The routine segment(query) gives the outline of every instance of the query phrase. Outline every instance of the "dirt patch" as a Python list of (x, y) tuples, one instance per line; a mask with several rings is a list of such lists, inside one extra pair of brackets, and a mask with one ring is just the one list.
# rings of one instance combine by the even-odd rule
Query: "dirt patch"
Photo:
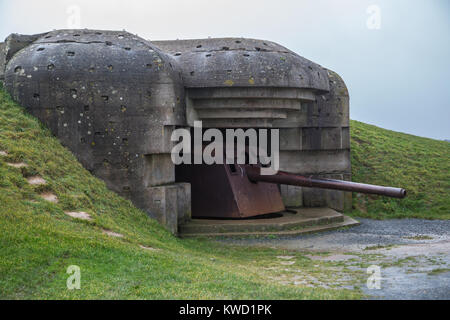
[(139, 245), (139, 247), (145, 250), (154, 251), (159, 251), (159, 249), (154, 248), (142, 245)]
[(46, 184), (46, 180), (39, 176), (32, 176), (28, 178), (27, 179), (28, 183), (32, 185), (44, 185)]
[(359, 257), (355, 255), (341, 254), (330, 254), (332, 255), (324, 256), (306, 255), (309, 258), (313, 260), (324, 261), (344, 261), (352, 259), (360, 259)]
[(295, 264), (295, 261), (281, 261), (280, 264), (283, 265), (291, 265)]
[(7, 165), (15, 168), (19, 168), (28, 167), (28, 165), (27, 164), (23, 162), (18, 162), (20, 163), (7, 163)]
[(48, 192), (46, 193), (44, 193), (40, 194), (40, 197), (47, 201), (54, 203), (58, 203), (58, 199), (56, 195), (52, 193)]
[(388, 256), (399, 258), (403, 258), (409, 256), (422, 256), (443, 255), (450, 256), (450, 239), (443, 240), (429, 243), (424, 243), (410, 244), (392, 247), (392, 249), (383, 249), (377, 252), (384, 254)]
[(84, 220), (92, 220), (91, 216), (88, 213), (84, 212), (66, 212), (64, 213), (74, 218), (76, 218)]
[(329, 288), (329, 286), (325, 283), (317, 279), (316, 277), (306, 274), (302, 271), (301, 274), (296, 274), (292, 275), (282, 274), (278, 276), (273, 277), (269, 277), (269, 279), (276, 281), (278, 284), (283, 285), (291, 285), (303, 287), (316, 287)]
[(0, 156), (8, 156), (8, 153), (5, 151), (0, 151)]
[(102, 230), (103, 233), (113, 237), (123, 238), (124, 236), (122, 234), (114, 232), (113, 231), (104, 229), (105, 230)]
[(289, 260), (294, 258), (294, 256), (277, 256), (278, 260), (279, 259)]

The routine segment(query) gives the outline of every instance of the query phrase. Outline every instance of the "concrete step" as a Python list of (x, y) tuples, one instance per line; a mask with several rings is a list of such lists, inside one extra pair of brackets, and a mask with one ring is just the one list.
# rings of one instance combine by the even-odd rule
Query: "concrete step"
[(196, 234), (213, 234), (218, 233), (222, 234), (229, 233), (254, 233), (277, 232), (285, 232), (291, 230), (296, 230), (316, 226), (323, 226), (344, 221), (344, 216), (332, 209), (328, 208), (302, 208), (289, 211), (284, 211), (281, 215), (274, 218), (244, 219), (229, 220), (207, 219), (193, 219), (187, 223), (179, 227), (179, 233), (183, 235)]
[(329, 231), (341, 228), (346, 227), (356, 226), (360, 224), (357, 220), (347, 216), (343, 216), (343, 220), (341, 221), (323, 225), (319, 225), (301, 228), (292, 230), (280, 231), (254, 232), (232, 232), (224, 233), (220, 232), (206, 233), (182, 233), (178, 235), (181, 237), (203, 237), (214, 238), (218, 237), (222, 238), (227, 237), (254, 237), (277, 236), (295, 236), (303, 234), (313, 233), (320, 232)]

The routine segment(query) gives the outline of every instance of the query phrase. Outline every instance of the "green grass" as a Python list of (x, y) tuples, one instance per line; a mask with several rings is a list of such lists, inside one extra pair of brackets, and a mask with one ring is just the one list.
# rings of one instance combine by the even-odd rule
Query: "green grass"
[(405, 239), (418, 240), (432, 240), (433, 238), (433, 237), (426, 235), (418, 235), (416, 236), (404, 237)]
[(354, 194), (352, 215), (357, 216), (381, 219), (386, 218), (405, 218), (450, 219), (450, 143), (392, 131), (355, 121), (351, 121), (351, 148), (352, 176), (353, 181), (405, 188), (407, 192), (407, 197), (403, 199), (396, 199), (370, 195)]
[(446, 268), (439, 268), (437, 269), (433, 269), (432, 271), (428, 272), (428, 275), (438, 275), (443, 273), (447, 273), (450, 272), (450, 269)]
[(373, 250), (384, 249), (388, 249), (388, 250), (392, 248), (393, 247), (395, 246), (391, 244), (388, 245), (377, 245), (365, 247), (364, 250)]
[[(235, 247), (203, 240), (184, 240), (174, 237), (143, 212), (137, 209), (128, 201), (108, 190), (103, 182), (94, 177), (79, 164), (71, 153), (60, 144), (40, 122), (28, 114), (0, 88), (0, 151), (6, 151), (8, 155), (0, 157), (0, 299), (182, 299), (349, 299), (362, 297), (359, 291), (326, 289), (280, 283), (276, 278), (286, 273), (287, 267), (278, 263), (276, 255), (288, 254), (282, 250)], [(320, 271), (317, 267), (318, 263), (309, 260), (299, 253), (288, 253), (295, 256), (295, 264), (288, 268), (300, 268), (305, 274), (309, 273), (329, 279), (329, 273)], [(81, 290), (68, 290), (65, 285), (69, 275), (65, 272), (70, 264), (81, 267)], [(84, 211), (92, 215), (93, 221), (74, 219), (66, 215), (64, 211)], [(41, 175), (48, 183), (44, 186), (31, 186), (25, 178), (33, 175)], [(52, 192), (60, 199), (57, 204), (43, 200), (38, 195), (43, 192)], [(123, 234), (124, 238), (116, 238), (103, 234), (103, 228)], [(22, 161), (27, 163), (28, 167), (17, 169), (6, 164)], [(156, 251), (144, 250), (140, 245), (160, 249)]]

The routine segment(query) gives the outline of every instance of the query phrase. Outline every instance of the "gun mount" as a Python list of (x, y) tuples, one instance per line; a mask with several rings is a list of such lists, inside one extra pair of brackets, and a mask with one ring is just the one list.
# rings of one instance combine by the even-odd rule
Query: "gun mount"
[(380, 195), (397, 198), (404, 198), (407, 190), (400, 188), (388, 187), (338, 180), (308, 177), (286, 172), (280, 171), (273, 175), (261, 175), (261, 167), (252, 165), (223, 164), (203, 165), (177, 165), (177, 177), (180, 182), (187, 182), (191, 183), (192, 209), (192, 217), (196, 218), (203, 217), (226, 218), (244, 218), (251, 217), (284, 211), (285, 207), (278, 186), (284, 184), (312, 188), (320, 188)]

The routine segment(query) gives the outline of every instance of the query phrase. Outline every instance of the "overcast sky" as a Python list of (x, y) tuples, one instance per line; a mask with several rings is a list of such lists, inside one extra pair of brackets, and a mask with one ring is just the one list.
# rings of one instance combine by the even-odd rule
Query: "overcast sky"
[(287, 47), (303, 56), (339, 73), (349, 87), (351, 118), (394, 130), (440, 139), (450, 139), (450, 1), (446, 0), (231, 0), (224, 1), (210, 0), (128, 0), (124, 1), (112, 0), (101, 1), (87, 0), (38, 0), (0, 0), (0, 40), (12, 33), (30, 34), (77, 26), (84, 28), (126, 30), (150, 40), (216, 37), (246, 37), (271, 40)]

